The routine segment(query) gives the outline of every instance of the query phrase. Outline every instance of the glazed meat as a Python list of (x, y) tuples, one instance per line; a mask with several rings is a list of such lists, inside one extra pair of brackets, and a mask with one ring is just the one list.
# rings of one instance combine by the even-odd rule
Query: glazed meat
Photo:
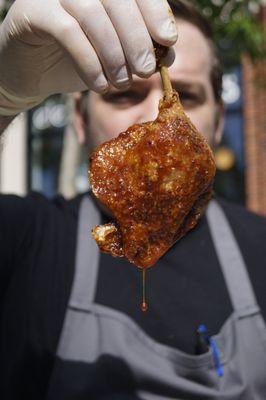
[(212, 152), (204, 137), (199, 133), (186, 115), (180, 102), (177, 92), (168, 87), (165, 92), (164, 98), (160, 100), (158, 117), (155, 121), (138, 124), (132, 126), (117, 137), (99, 146), (91, 155), (89, 177), (93, 193), (99, 201), (109, 209), (114, 217), (114, 222), (104, 225), (94, 227), (92, 233), (101, 250), (114, 256), (125, 257), (132, 263), (141, 268), (146, 268), (151, 266), (177, 241), (196, 225), (212, 195), (212, 186), (216, 169)]

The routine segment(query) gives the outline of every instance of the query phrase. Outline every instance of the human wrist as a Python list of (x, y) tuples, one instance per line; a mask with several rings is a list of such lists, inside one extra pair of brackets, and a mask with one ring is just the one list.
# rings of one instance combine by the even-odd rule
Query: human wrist
[(43, 98), (37, 96), (33, 97), (19, 97), (11, 93), (5, 89), (0, 85), (0, 116), (8, 117), (11, 116), (15, 116), (22, 112), (35, 106), (41, 102), (42, 102)]

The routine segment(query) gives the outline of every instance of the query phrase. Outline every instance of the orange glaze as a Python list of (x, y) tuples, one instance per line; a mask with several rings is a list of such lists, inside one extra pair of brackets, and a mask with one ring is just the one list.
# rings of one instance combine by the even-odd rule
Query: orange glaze
[[(99, 146), (92, 154), (90, 158), (90, 181), (94, 195), (115, 215), (115, 231), (110, 231), (103, 241), (94, 229), (94, 236), (101, 250), (116, 256), (124, 256), (132, 263), (141, 268), (146, 268), (151, 266), (178, 240), (189, 230), (195, 226), (212, 194), (212, 186), (216, 170), (213, 156), (210, 148), (205, 139), (195, 128), (184, 112), (177, 93), (174, 91), (170, 100), (165, 98), (159, 103), (159, 115), (155, 121), (134, 125), (117, 137)], [(143, 310), (147, 304), (143, 300)]]

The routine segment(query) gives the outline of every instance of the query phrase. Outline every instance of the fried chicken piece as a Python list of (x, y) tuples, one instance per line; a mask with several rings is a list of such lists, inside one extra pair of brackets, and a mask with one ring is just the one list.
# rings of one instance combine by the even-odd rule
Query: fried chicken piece
[(196, 129), (184, 112), (177, 93), (171, 88), (160, 102), (158, 118), (154, 121), (134, 125), (115, 138), (99, 146), (91, 155), (89, 177), (93, 193), (99, 201), (105, 205), (114, 215), (115, 222), (101, 226), (94, 227), (92, 233), (101, 250), (115, 256), (123, 256), (140, 268), (146, 268), (151, 266), (177, 241), (195, 226), (212, 194), (212, 186), (216, 169), (212, 152), (206, 140)]

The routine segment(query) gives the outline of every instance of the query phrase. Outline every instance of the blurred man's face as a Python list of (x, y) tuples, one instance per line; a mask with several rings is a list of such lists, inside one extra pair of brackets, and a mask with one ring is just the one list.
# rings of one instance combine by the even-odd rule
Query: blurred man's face
[[(195, 26), (183, 20), (177, 20), (179, 35), (179, 39), (175, 46), (176, 58), (174, 63), (169, 69), (171, 81), (174, 88), (179, 92), (180, 98), (186, 112), (199, 131), (205, 136), (212, 146), (219, 140), (222, 127), (221, 106), (215, 102), (213, 91), (210, 80), (210, 71), (212, 63), (210, 48), (205, 38)], [(88, 135), (89, 147), (93, 148), (103, 142), (113, 138), (133, 124), (156, 119), (159, 100), (163, 95), (160, 75), (157, 73), (148, 79), (135, 78), (132, 86), (128, 89), (121, 92), (115, 89), (104, 95), (97, 94), (93, 92), (89, 94), (87, 107), (89, 116)]]

